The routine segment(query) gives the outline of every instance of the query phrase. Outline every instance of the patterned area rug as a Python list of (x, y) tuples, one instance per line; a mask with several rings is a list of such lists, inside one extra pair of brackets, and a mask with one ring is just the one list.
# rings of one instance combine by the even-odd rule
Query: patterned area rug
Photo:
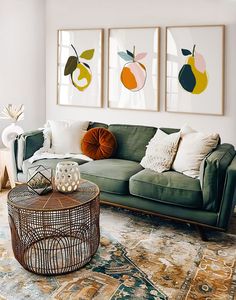
[(35, 275), (28, 272), (14, 259), (11, 246), (6, 207), (6, 193), (1, 193), (0, 199), (0, 300), (18, 300), (29, 299), (46, 300), (50, 299), (61, 300), (81, 300), (94, 299), (98, 300), (117, 299), (148, 299), (152, 300), (163, 299), (206, 299), (233, 300), (236, 290), (236, 216), (230, 228), (230, 233), (208, 232), (209, 242), (203, 242), (196, 231), (187, 225), (161, 219), (120, 209), (102, 206), (101, 211), (101, 241), (99, 249), (88, 265), (78, 271), (65, 275), (48, 277)]

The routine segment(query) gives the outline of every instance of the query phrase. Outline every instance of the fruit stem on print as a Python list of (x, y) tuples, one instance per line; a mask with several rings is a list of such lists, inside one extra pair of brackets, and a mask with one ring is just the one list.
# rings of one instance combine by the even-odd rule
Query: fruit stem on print
[(64, 73), (65, 77), (66, 76), (70, 75), (71, 80), (74, 87), (80, 91), (82, 92), (90, 85), (92, 78), (92, 73), (90, 67), (86, 62), (82, 61), (81, 60), (81, 59), (86, 60), (91, 60), (93, 57), (95, 49), (91, 49), (83, 51), (79, 56), (74, 46), (71, 43), (71, 46), (75, 52), (75, 56), (69, 56), (69, 57), (65, 66)]
[(181, 49), (181, 51), (184, 56), (188, 56), (187, 63), (183, 65), (179, 73), (178, 78), (180, 85), (188, 92), (194, 94), (200, 94), (207, 88), (208, 82), (208, 76), (206, 70), (206, 63), (204, 57), (199, 53), (195, 51), (196, 47), (195, 43), (192, 50), (192, 53), (190, 50), (186, 49)]
[(123, 67), (120, 75), (120, 79), (125, 88), (133, 92), (139, 91), (140, 90), (144, 87), (146, 80), (147, 75), (146, 71), (146, 67), (140, 62), (139, 61), (143, 59), (147, 56), (146, 52), (135, 54), (135, 46), (133, 46), (133, 51), (126, 50), (126, 52), (121, 51), (117, 53), (122, 59), (126, 61), (125, 65)]

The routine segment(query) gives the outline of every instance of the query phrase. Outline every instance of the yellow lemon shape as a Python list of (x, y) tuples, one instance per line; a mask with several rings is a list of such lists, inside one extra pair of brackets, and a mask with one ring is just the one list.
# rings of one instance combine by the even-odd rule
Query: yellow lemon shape
[(78, 63), (76, 68), (72, 74), (72, 82), (75, 87), (80, 91), (84, 91), (90, 84), (92, 79), (92, 75), (90, 69), (80, 63)]

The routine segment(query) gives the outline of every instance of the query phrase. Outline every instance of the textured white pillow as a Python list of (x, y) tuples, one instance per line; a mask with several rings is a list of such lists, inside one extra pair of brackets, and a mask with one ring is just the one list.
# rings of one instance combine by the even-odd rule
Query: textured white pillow
[(202, 161), (206, 156), (210, 152), (216, 147), (219, 141), (219, 134), (215, 133), (209, 134), (207, 133), (197, 132), (190, 127), (186, 125), (181, 128), (181, 138), (177, 154), (173, 163), (172, 168), (177, 171), (191, 177), (195, 178), (199, 177), (200, 169), (200, 165)]
[(62, 154), (71, 153), (82, 153), (81, 146), (81, 141), (83, 137), (84, 133), (88, 126), (88, 122), (74, 122), (72, 123), (68, 121), (52, 121), (50, 120), (49, 122), (51, 130), (52, 140), (52, 149), (54, 153)]
[(140, 164), (144, 167), (160, 173), (166, 171), (170, 169), (178, 148), (178, 145), (180, 137), (180, 132), (169, 134), (164, 133), (162, 130), (158, 129), (156, 133), (147, 146), (146, 152)]

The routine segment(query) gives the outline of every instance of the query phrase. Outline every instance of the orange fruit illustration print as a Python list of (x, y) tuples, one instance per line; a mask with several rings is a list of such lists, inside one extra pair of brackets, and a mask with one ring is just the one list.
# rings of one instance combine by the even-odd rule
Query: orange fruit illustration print
[(70, 75), (73, 86), (77, 89), (82, 92), (90, 85), (92, 78), (92, 74), (90, 68), (90, 66), (85, 62), (81, 60), (91, 60), (93, 57), (95, 49), (84, 50), (79, 56), (74, 46), (71, 44), (76, 56), (69, 56), (69, 57), (65, 66), (64, 73), (65, 76)]
[(147, 75), (146, 71), (146, 67), (140, 62), (139, 61), (146, 57), (147, 53), (140, 53), (136, 55), (135, 54), (135, 45), (133, 48), (133, 53), (126, 49), (126, 52), (120, 51), (122, 52), (118, 52), (118, 54), (126, 63), (122, 69), (120, 77), (120, 79), (125, 88), (133, 92), (139, 91), (140, 90), (144, 87), (146, 80)]

